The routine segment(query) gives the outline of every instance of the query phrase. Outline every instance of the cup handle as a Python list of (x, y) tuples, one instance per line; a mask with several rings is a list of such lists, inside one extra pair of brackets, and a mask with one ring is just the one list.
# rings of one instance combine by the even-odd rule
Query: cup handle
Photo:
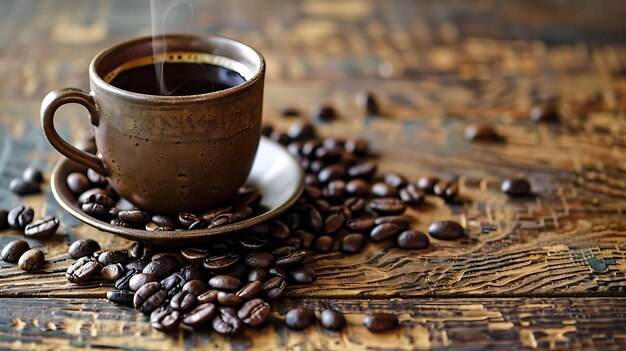
[(107, 176), (107, 172), (98, 157), (78, 149), (67, 142), (58, 134), (54, 126), (54, 115), (58, 108), (64, 104), (69, 103), (77, 103), (83, 105), (88, 111), (90, 116), (91, 124), (97, 127), (99, 123), (99, 113), (93, 96), (82, 90), (74, 88), (66, 88), (52, 91), (46, 95), (42, 102), (40, 113), (41, 121), (44, 133), (52, 146), (62, 154), (72, 160), (92, 169), (101, 175)]

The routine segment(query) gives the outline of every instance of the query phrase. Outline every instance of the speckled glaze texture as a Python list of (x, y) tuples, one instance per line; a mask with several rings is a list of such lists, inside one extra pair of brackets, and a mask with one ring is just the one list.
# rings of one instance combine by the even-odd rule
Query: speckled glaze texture
[[(245, 181), (250, 171), (258, 145), (260, 136), (265, 65), (261, 54), (238, 42), (226, 38), (211, 36), (173, 35), (155, 42), (155, 46), (167, 45), (167, 50), (216, 54), (241, 63), (248, 70), (249, 80), (235, 87), (211, 93), (186, 96), (154, 96), (128, 92), (108, 84), (103, 78), (110, 71), (126, 62), (152, 54), (152, 38), (143, 38), (121, 44), (97, 54), (90, 66), (91, 95), (95, 101), (95, 112), (90, 111), (94, 127), (99, 160), (110, 183), (117, 192), (139, 207), (157, 212), (198, 211), (227, 201)], [(52, 144), (69, 158), (81, 162), (72, 146), (67, 150), (55, 140), (53, 133), (45, 132)], [(59, 107), (63, 102), (63, 91), (56, 91), (56, 95), (45, 99), (43, 104), (58, 102)], [(46, 131), (46, 114), (54, 113), (56, 106), (45, 108), (42, 104), (42, 122)], [(66, 102), (90, 103), (74, 99)]]

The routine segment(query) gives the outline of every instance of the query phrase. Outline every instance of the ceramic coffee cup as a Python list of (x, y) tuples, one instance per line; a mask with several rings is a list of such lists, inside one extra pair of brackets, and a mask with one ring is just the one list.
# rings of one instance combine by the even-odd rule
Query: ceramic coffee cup
[[(52, 91), (44, 98), (41, 108), (41, 119), (44, 132), (49, 141), (61, 154), (104, 175), (117, 193), (139, 207), (161, 213), (202, 210), (225, 202), (234, 195), (247, 178), (253, 162), (260, 137), (265, 64), (262, 54), (240, 42), (222, 37), (205, 35), (170, 35), (154, 40), (150, 37), (129, 41), (104, 50), (93, 59), (89, 67), (90, 92), (69, 88)], [(174, 96), (148, 95), (119, 88), (109, 83), (121, 72), (143, 65), (153, 65), (154, 49), (161, 50), (166, 48), (165, 62), (201, 63), (220, 66), (235, 72), (245, 79), (244, 83), (222, 90), (194, 95)], [(54, 126), (54, 116), (57, 109), (65, 103), (79, 103), (88, 110), (94, 130), (97, 154), (93, 155), (77, 149), (59, 136)]]

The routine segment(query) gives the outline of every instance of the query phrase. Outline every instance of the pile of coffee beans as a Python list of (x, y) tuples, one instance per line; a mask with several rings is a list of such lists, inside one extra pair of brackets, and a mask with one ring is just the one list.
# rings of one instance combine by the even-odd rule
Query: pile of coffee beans
[(28, 167), (23, 173), (22, 178), (15, 178), (10, 181), (9, 186), (9, 190), (16, 194), (20, 196), (24, 196), (41, 192), (41, 184), (44, 180), (42, 172), (38, 169), (34, 167)]

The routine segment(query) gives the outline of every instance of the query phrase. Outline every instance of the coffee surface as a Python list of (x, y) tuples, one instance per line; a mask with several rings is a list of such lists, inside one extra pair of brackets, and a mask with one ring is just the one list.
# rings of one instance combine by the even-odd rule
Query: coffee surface
[(179, 96), (203, 94), (223, 90), (243, 83), (245, 80), (240, 74), (232, 70), (216, 65), (197, 63), (166, 63), (162, 66), (163, 70), (164, 90), (160, 86), (154, 65), (145, 65), (129, 69), (118, 74), (110, 83), (119, 88), (132, 92), (150, 95), (166, 95)]

